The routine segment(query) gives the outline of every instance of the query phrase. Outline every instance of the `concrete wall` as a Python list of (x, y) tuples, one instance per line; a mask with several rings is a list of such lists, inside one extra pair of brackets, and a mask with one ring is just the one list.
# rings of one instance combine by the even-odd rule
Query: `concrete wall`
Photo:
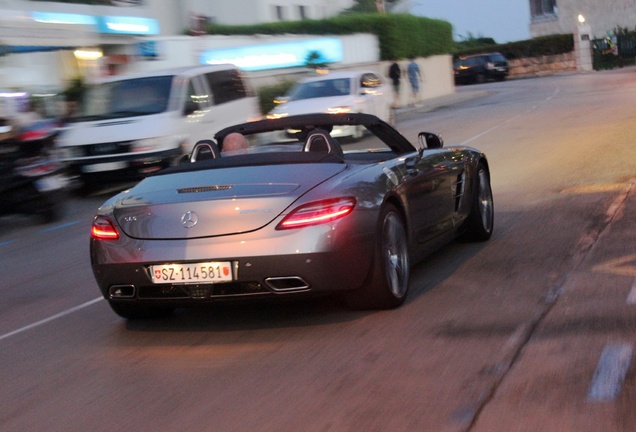
[(548, 75), (561, 72), (572, 72), (577, 70), (577, 66), (574, 52), (550, 56), (544, 56), (529, 58), (509, 60), (510, 72), (509, 78), (513, 78)]

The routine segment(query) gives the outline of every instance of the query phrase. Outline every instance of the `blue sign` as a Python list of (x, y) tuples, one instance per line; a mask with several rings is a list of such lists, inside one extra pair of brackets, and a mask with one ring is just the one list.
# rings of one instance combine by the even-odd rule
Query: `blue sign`
[(335, 38), (320, 38), (306, 40), (259, 45), (254, 45), (225, 49), (203, 51), (200, 56), (200, 62), (207, 65), (222, 64), (233, 64), (244, 71), (253, 71), (305, 66), (309, 54), (316, 52), (325, 63), (335, 63), (343, 60), (343, 51), (341, 39)]
[(109, 16), (100, 16), (98, 19), (98, 30), (100, 33), (111, 34), (123, 34), (146, 35), (155, 35), (159, 34), (159, 26), (157, 20), (145, 18), (137, 17)]

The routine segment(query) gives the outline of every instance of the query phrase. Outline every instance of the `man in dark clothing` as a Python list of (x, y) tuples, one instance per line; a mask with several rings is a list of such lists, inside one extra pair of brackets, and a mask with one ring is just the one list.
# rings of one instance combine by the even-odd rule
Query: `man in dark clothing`
[(397, 62), (395, 62), (390, 66), (388, 76), (392, 81), (394, 93), (394, 106), (398, 106), (399, 104), (400, 86), (400, 82), (402, 74), (401, 68)]

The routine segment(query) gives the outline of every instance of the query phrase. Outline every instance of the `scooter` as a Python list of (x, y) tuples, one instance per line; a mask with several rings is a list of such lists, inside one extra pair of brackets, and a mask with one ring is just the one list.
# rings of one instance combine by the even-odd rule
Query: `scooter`
[(57, 220), (62, 214), (62, 206), (66, 194), (68, 182), (64, 171), (64, 167), (53, 155), (54, 143), (58, 128), (57, 122), (53, 120), (39, 120), (22, 127), (17, 127), (8, 120), (0, 118), (0, 215), (16, 214), (33, 215), (38, 217), (41, 222), (48, 223)]

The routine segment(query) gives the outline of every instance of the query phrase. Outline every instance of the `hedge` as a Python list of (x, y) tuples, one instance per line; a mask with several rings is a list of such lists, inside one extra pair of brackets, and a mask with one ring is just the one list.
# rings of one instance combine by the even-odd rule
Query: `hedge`
[(294, 34), (311, 35), (346, 35), (360, 33), (368, 33), (377, 35), (379, 42), (381, 60), (394, 60), (412, 57), (425, 57), (442, 54), (449, 54), (453, 52), (454, 44), (452, 37), (452, 25), (446, 21), (415, 16), (408, 14), (384, 14), (371, 13), (367, 14), (348, 14), (322, 20), (289, 21), (263, 24), (238, 26), (216, 25), (209, 25), (206, 30), (207, 35), (253, 35), (257, 34), (274, 35)]
[(495, 51), (502, 53), (508, 59), (513, 59), (537, 57), (545, 55), (553, 55), (567, 53), (574, 50), (574, 39), (573, 34), (559, 34), (539, 37), (528, 40), (496, 45), (485, 45), (468, 49), (458, 50), (453, 54), (458, 57), (486, 52)]

